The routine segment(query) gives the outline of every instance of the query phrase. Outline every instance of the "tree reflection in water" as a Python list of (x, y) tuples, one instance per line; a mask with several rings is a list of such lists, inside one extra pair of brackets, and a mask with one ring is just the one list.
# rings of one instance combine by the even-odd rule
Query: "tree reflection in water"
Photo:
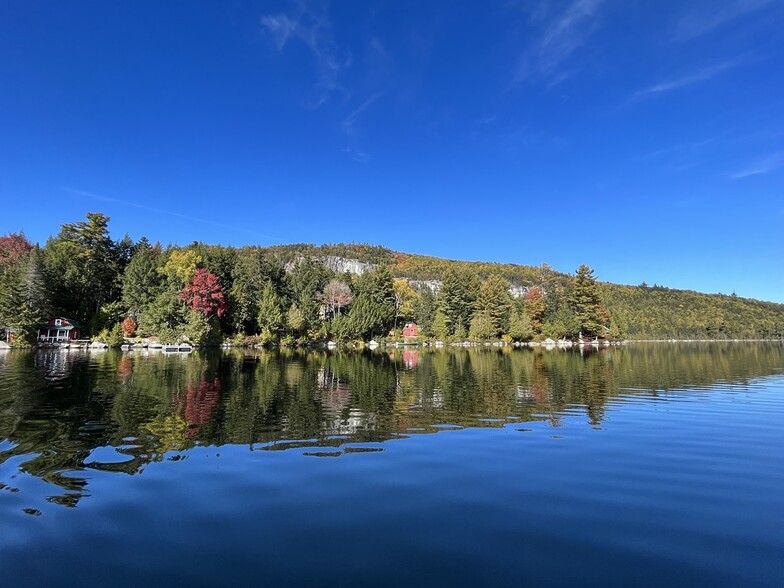
[[(242, 351), (197, 353), (184, 357), (148, 352), (2, 352), (0, 363), (0, 463), (41, 479), (60, 489), (48, 500), (71, 507), (89, 493), (89, 470), (96, 469), (135, 475), (152, 462), (176, 458), (196, 445), (243, 444), (254, 450), (308, 449), (305, 454), (331, 456), (362, 450), (380, 451), (379, 443), (417, 433), (427, 433), (453, 427), (500, 427), (510, 422), (543, 421), (554, 427), (563, 425), (565, 415), (583, 414), (588, 426), (601, 427), (610, 400), (639, 395), (657, 397), (682, 388), (708, 388), (718, 382), (746, 383), (750, 379), (769, 375), (781, 368), (782, 344), (714, 344), (646, 345), (585, 351), (492, 349), (416, 350), (411, 349), (371, 352), (270, 352)], [(13, 480), (0, 478), (0, 489), (14, 491)]]

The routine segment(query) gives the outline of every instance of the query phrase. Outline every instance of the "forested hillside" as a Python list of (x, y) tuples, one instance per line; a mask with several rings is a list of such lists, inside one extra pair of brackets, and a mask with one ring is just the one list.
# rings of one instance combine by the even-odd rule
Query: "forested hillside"
[(89, 335), (115, 344), (134, 336), (212, 344), (224, 341), (299, 344), (317, 340), (349, 340), (399, 336), (404, 323), (417, 322), (421, 338), (519, 341), (583, 337), (655, 339), (670, 338), (706, 339), (777, 338), (784, 336), (784, 305), (741, 298), (646, 286), (623, 286), (599, 282), (590, 267), (580, 266), (573, 275), (557, 272), (545, 264), (538, 267), (480, 262), (464, 262), (396, 252), (382, 247), (360, 244), (314, 246), (308, 244), (237, 248), (202, 244), (163, 247), (144, 238), (135, 243), (127, 236), (117, 241), (110, 236), (107, 216), (93, 212), (83, 221), (66, 224), (43, 245), (31, 243), (21, 233), (0, 237), (0, 325), (15, 344), (34, 343), (39, 323), (56, 315), (77, 320)]

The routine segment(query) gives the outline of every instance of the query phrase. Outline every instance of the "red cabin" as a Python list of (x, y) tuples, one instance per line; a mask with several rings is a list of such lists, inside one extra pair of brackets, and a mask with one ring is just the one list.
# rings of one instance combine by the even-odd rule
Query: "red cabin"
[(404, 326), (402, 331), (403, 337), (410, 337), (415, 338), (419, 336), (417, 323), (409, 323)]
[(81, 326), (74, 320), (61, 317), (51, 318), (46, 324), (38, 325), (38, 336), (39, 340), (49, 342), (65, 342), (77, 340), (81, 338)]

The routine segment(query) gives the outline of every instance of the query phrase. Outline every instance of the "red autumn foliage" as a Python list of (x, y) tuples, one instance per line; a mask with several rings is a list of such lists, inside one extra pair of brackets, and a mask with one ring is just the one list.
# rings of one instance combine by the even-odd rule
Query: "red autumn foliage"
[(118, 380), (123, 381), (127, 379), (131, 374), (133, 370), (133, 359), (129, 356), (125, 355), (120, 361), (118, 365), (117, 372), (117, 376)]
[(180, 300), (184, 301), (193, 310), (209, 316), (214, 314), (220, 317), (224, 314), (227, 308), (227, 303), (218, 279), (215, 275), (209, 272), (205, 269), (199, 269), (191, 280), (179, 295)]
[(540, 330), (542, 325), (542, 320), (546, 307), (543, 293), (538, 287), (532, 287), (526, 294), (524, 303), (526, 312), (535, 330)]
[(218, 403), (220, 398), (221, 386), (220, 380), (216, 377), (211, 382), (205, 380), (200, 382), (197, 387), (191, 386), (186, 387), (182, 411), (185, 418), (189, 425), (189, 429), (187, 433), (187, 437), (192, 439), (196, 437), (201, 426), (209, 422), (213, 411)]
[(124, 338), (129, 338), (135, 335), (137, 327), (137, 322), (131, 317), (127, 317), (129, 318), (124, 319), (121, 325), (122, 333)]
[(17, 233), (0, 236), (0, 265), (4, 265), (16, 262), (21, 258), (28, 254), (34, 247), (23, 234)]

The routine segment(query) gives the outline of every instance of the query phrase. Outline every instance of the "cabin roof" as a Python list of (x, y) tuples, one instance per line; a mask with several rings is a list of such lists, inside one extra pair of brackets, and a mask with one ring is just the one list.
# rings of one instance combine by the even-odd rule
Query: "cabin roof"
[(55, 328), (66, 330), (70, 330), (74, 328), (81, 328), (80, 324), (75, 320), (65, 317), (57, 316), (49, 319), (48, 323), (45, 323), (38, 325), (38, 328), (51, 328), (56, 326), (50, 323), (57, 319), (60, 319), (69, 323), (68, 325), (64, 324)]

